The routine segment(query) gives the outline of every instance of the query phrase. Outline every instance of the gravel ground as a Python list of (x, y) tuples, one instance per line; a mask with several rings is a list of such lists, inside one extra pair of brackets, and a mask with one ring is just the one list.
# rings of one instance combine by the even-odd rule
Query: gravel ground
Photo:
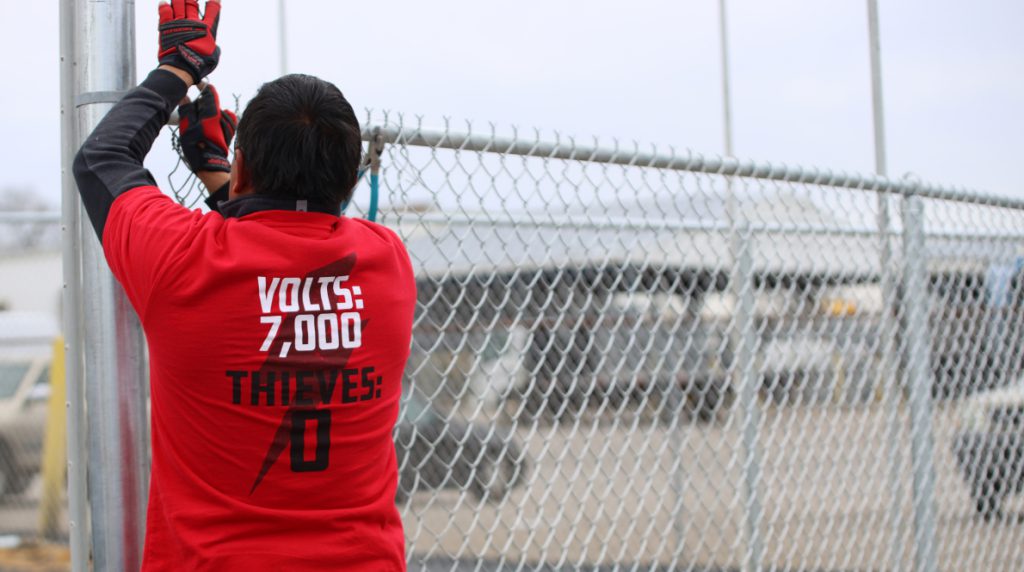
[(17, 548), (0, 550), (0, 572), (64, 572), (70, 569), (70, 552), (67, 546), (43, 544), (27, 544)]
[[(402, 506), (413, 572), (514, 571), (647, 571), (688, 570), (713, 572), (739, 569), (745, 555), (744, 466), (741, 413), (735, 406), (730, 417), (717, 424), (673, 427), (623, 419), (616, 423), (584, 420), (577, 426), (519, 427), (515, 434), (532, 461), (528, 481), (499, 503), (482, 503), (458, 490), (420, 492)], [(888, 440), (886, 412), (883, 408), (766, 408), (762, 414), (759, 434), (761, 525), (764, 566), (778, 570), (861, 570), (912, 569), (914, 554), (914, 522), (910, 440), (906, 412), (899, 412), (899, 440)], [(950, 446), (956, 431), (954, 411), (935, 408), (935, 521), (937, 568), (944, 571), (1024, 570), (1024, 495), (1011, 496), (1003, 518), (988, 522), (976, 517), (967, 488), (956, 467)], [(67, 570), (67, 549), (27, 546), (0, 554), (0, 572)], [(38, 521), (33, 490), (17, 502), (0, 503), (0, 530), (32, 530)], [(898, 456), (900, 470), (894, 475), (888, 462), (892, 455)]]

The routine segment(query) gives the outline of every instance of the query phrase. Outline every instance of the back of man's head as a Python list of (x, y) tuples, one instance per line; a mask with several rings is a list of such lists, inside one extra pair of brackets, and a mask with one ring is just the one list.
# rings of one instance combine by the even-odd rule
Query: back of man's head
[(244, 166), (256, 194), (284, 198), (306, 199), (337, 207), (349, 199), (356, 182), (361, 153), (360, 127), (352, 108), (339, 89), (331, 83), (312, 76), (293, 73), (264, 84), (247, 106), (238, 125), (236, 145), (242, 152)]

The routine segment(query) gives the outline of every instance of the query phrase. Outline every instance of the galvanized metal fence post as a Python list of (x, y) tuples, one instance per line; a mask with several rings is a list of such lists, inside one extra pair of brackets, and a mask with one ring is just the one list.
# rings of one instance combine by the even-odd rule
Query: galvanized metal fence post
[[(81, 309), (84, 374), (88, 412), (87, 422), (89, 503), (91, 511), (93, 564), (96, 570), (137, 570), (141, 563), (141, 546), (144, 533), (145, 497), (147, 490), (147, 430), (145, 414), (145, 388), (146, 376), (143, 340), (138, 320), (106, 265), (101, 245), (89, 224), (79, 224), (77, 239), (82, 251), (81, 275), (71, 279), (80, 280), (83, 295), (77, 302)], [(75, 43), (75, 104), (77, 111), (76, 148), (124, 91), (134, 84), (134, 2), (130, 0), (114, 0), (107, 2), (78, 2), (74, 4), (78, 34)], [(65, 197), (79, 209), (77, 220), (85, 219), (76, 198)]]
[(85, 402), (82, 372), (84, 356), (81, 339), (81, 310), (82, 306), (81, 277), (80, 204), (71, 171), (71, 165), (79, 140), (74, 102), (76, 82), (76, 33), (77, 25), (75, 0), (60, 0), (60, 31), (62, 203), (61, 243), (63, 264), (62, 304), (66, 383), (67, 445), (68, 528), (72, 572), (85, 572), (88, 568), (89, 539), (86, 479)]
[(905, 332), (907, 384), (909, 396), (913, 490), (914, 538), (914, 568), (916, 572), (932, 572), (936, 570), (936, 522), (934, 448), (932, 414), (932, 396), (928, 301), (928, 286), (926, 270), (927, 255), (924, 230), (924, 205), (921, 197), (911, 193), (906, 197), (904, 211), (904, 289), (909, 295), (904, 296), (906, 328)]
[(735, 275), (740, 278), (734, 291), (737, 295), (736, 327), (739, 333), (739, 343), (735, 366), (738, 380), (740, 409), (743, 415), (742, 426), (743, 471), (744, 479), (743, 492), (745, 521), (746, 555), (744, 570), (748, 572), (762, 571), (763, 543), (761, 524), (762, 503), (760, 494), (761, 464), (759, 435), (760, 427), (760, 414), (755, 363), (757, 354), (758, 338), (755, 322), (756, 305), (753, 255), (754, 241), (749, 224), (744, 224), (737, 234), (739, 239)]
[(902, 515), (904, 502), (903, 483), (902, 423), (901, 406), (903, 395), (898, 365), (899, 346), (896, 308), (899, 304), (897, 282), (892, 263), (892, 244), (891, 227), (888, 204), (890, 197), (883, 193), (879, 193), (878, 201), (881, 206), (878, 219), (880, 246), (880, 279), (882, 306), (879, 327), (879, 374), (877, 383), (881, 384), (881, 398), (884, 402), (885, 420), (885, 438), (888, 470), (891, 522), (892, 531), (890, 541), (890, 566), (895, 570), (901, 569), (904, 556), (903, 521)]

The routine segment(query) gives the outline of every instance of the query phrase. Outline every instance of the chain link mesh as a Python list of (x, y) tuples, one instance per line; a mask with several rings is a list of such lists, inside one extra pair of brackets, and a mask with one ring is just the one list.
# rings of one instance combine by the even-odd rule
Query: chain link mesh
[[(55, 343), (59, 332), (59, 323), (50, 306), (60, 295), (60, 256), (55, 247), (59, 242), (58, 217), (48, 211), (0, 211), (0, 236), (12, 238), (13, 248), (0, 248), (0, 274), (8, 278), (0, 283), (0, 569), (5, 565), (3, 549), (15, 546), (24, 538), (56, 540), (66, 537), (62, 468), (64, 425), (52, 422), (53, 399), (63, 399), (51, 381), (63, 375), (62, 354)], [(32, 282), (21, 279), (31, 276)]]
[(186, 164), (179, 140), (179, 130), (177, 126), (170, 126), (171, 146), (177, 157), (173, 167), (167, 176), (168, 187), (174, 199), (179, 203), (189, 208), (199, 208), (202, 204), (208, 193), (207, 189)]
[[(189, 208), (200, 208), (209, 193), (203, 184), (188, 167), (180, 143), (177, 110), (172, 115), (172, 124), (168, 126), (171, 147), (177, 157), (167, 176), (167, 188), (171, 193), (172, 197), (179, 203)], [(240, 95), (234, 93), (232, 97), (234, 101), (233, 111), (238, 117), (240, 114)]]
[[(943, 570), (1024, 569), (1022, 507), (1015, 494), (1024, 482), (1024, 390), (1021, 386), (1024, 209), (1012, 202), (987, 202), (961, 191), (897, 192), (882, 178), (722, 160), (616, 142), (581, 142), (556, 134), (483, 131), (446, 121), (432, 131), (396, 115), (371, 113), (364, 124), (385, 134), (379, 222), (397, 230), (405, 240), (416, 271), (419, 300), (396, 440), (400, 467), (399, 502), (412, 570), (697, 570), (739, 567), (802, 570), (910, 569), (934, 562)], [(198, 188), (179, 185), (173, 189), (182, 204), (197, 205)], [(349, 215), (360, 216), (360, 190)], [(910, 216), (919, 203), (924, 219)]]

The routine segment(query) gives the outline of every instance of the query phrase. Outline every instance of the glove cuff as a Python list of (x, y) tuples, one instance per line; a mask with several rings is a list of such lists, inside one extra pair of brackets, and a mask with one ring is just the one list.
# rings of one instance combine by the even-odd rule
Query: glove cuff
[(216, 68), (220, 54), (220, 46), (215, 47), (213, 53), (209, 55), (200, 54), (186, 45), (181, 45), (174, 51), (158, 59), (160, 65), (171, 65), (189, 73), (192, 77), (194, 84), (198, 84)]

